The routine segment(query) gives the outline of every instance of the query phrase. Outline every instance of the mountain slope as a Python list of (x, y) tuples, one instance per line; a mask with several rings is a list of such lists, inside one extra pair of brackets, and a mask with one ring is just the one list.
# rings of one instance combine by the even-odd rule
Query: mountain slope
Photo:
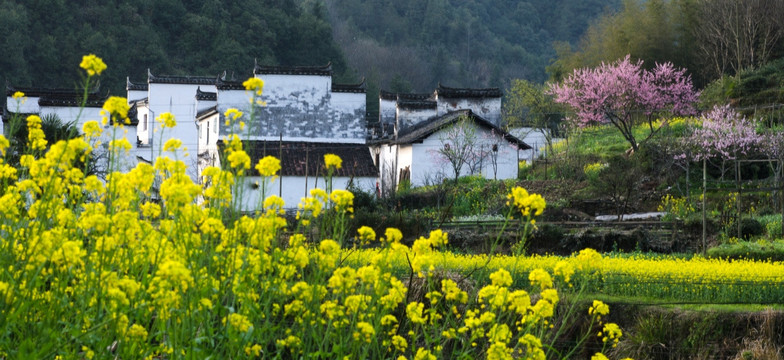
[(0, 0), (3, 15), (0, 19), (0, 47), (4, 50), (0, 60), (0, 79), (15, 86), (75, 87), (79, 81), (78, 65), (83, 54), (94, 53), (103, 58), (109, 67), (101, 77), (104, 89), (116, 94), (124, 94), (125, 76), (140, 80), (145, 79), (148, 67), (156, 74), (193, 75), (217, 75), (226, 70), (236, 73), (237, 78), (251, 76), (254, 58), (266, 64), (293, 65), (323, 65), (332, 60), (336, 74), (346, 74), (346, 64), (341, 52), (332, 40), (332, 30), (321, 7), (304, 8), (293, 0), (238, 0), (234, 1), (208, 0), (88, 0), (78, 1), (56, 0)]

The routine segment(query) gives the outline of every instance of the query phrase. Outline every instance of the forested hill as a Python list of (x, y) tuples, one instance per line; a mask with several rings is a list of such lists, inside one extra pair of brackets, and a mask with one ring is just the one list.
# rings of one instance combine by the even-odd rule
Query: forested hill
[(350, 66), (385, 88), (400, 91), (431, 91), (439, 81), (451, 86), (505, 86), (509, 79), (520, 78), (541, 82), (547, 78), (545, 68), (556, 54), (552, 43), (559, 41), (576, 44), (592, 20), (607, 10), (619, 8), (620, 0), (325, 0), (337, 41), (343, 50)]
[(109, 89), (115, 94), (124, 94), (125, 76), (144, 81), (148, 67), (156, 74), (193, 75), (217, 75), (226, 70), (235, 72), (238, 78), (251, 76), (254, 58), (266, 64), (291, 65), (323, 65), (332, 60), (334, 70), (341, 77), (347, 73), (344, 57), (332, 39), (332, 31), (323, 7), (316, 4), (301, 4), (296, 0), (68, 0), (0, 0), (0, 49), (0, 80), (16, 86), (73, 87), (79, 80), (78, 66), (83, 54), (94, 53), (104, 59), (109, 67), (101, 77), (103, 91)]

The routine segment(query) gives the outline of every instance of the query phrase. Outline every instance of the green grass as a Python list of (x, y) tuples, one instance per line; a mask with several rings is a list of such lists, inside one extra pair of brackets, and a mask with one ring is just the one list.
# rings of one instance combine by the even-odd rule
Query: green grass
[(784, 261), (784, 241), (780, 240), (774, 241), (759, 240), (757, 241), (742, 241), (732, 244), (723, 244), (719, 246), (708, 249), (707, 254), (708, 258), (734, 259), (751, 259), (761, 261)]
[[(610, 124), (605, 125), (598, 125), (575, 130), (568, 140), (563, 142), (556, 146), (556, 150), (561, 153), (567, 151), (566, 147), (568, 143), (568, 151), (573, 155), (594, 157), (598, 157), (604, 159), (622, 154), (631, 147), (630, 143), (624, 138), (619, 130)], [(667, 136), (683, 136), (687, 131), (689, 125), (681, 119), (677, 119), (669, 122), (669, 124), (657, 132), (657, 134), (650, 141)], [(650, 130), (647, 124), (641, 124), (634, 127), (633, 132), (638, 144), (649, 136)]]

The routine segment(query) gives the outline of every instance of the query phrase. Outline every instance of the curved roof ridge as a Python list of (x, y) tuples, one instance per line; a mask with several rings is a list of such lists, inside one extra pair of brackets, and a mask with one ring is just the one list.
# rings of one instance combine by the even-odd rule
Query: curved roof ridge
[(146, 83), (135, 83), (130, 80), (130, 77), (126, 77), (126, 90), (131, 91), (135, 91), (133, 90), (140, 91), (147, 91), (148, 89), (148, 84)]
[(496, 87), (484, 88), (456, 88), (444, 86), (439, 81), (436, 91), (435, 90), (436, 95), (451, 98), (459, 98), (470, 97), (474, 98), (481, 97), (502, 97), (501, 89)]
[[(6, 95), (11, 96), (18, 91), (23, 92), (28, 97), (57, 96), (83, 96), (83, 90), (74, 88), (57, 88), (35, 87), (15, 87), (10, 85), (6, 85)], [(88, 96), (95, 96), (99, 94), (100, 88), (100, 83), (97, 83), (93, 89), (88, 90)]]
[(218, 76), (194, 76), (186, 75), (188, 76), (166, 75), (154, 75), (148, 68), (148, 83), (156, 83), (179, 84), (202, 85), (213, 85), (217, 82)]
[(210, 92), (202, 91), (200, 87), (200, 85), (197, 89), (195, 97), (197, 100), (208, 101), (216, 101), (217, 99), (217, 93), (215, 92)]
[(222, 78), (218, 78), (215, 83), (216, 88), (219, 90), (245, 90), (245, 88), (241, 81), (227, 80)]
[(366, 90), (366, 80), (364, 76), (359, 83), (350, 84), (346, 84), (332, 83), (332, 92), (343, 92), (364, 93)]
[(331, 61), (325, 65), (317, 66), (280, 66), (260, 65), (256, 59), (253, 74), (272, 74), (305, 75), (332, 75), (332, 63)]

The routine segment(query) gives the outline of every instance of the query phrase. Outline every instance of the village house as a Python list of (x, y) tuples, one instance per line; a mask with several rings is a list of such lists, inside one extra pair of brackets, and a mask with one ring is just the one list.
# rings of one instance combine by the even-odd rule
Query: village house
[[(344, 189), (351, 186), (372, 192), (378, 179), (378, 171), (374, 164), (367, 144), (365, 87), (363, 82), (356, 84), (333, 84), (331, 65), (306, 67), (263, 66), (256, 64), (252, 75), (264, 81), (263, 95), (259, 98), (266, 104), (251, 108), (252, 92), (245, 90), (242, 81), (230, 79), (225, 75), (213, 78), (201, 77), (148, 76), (146, 87), (128, 81), (128, 99), (139, 108), (140, 155), (147, 150), (149, 159), (158, 155), (162, 143), (171, 137), (180, 138), (188, 149), (176, 155), (182, 159), (188, 159), (189, 172), (198, 180), (199, 175), (207, 166), (220, 166), (224, 138), (236, 133), (243, 141), (243, 147), (250, 156), (253, 165), (266, 155), (278, 157), (281, 161), (280, 177), (266, 191), (266, 195), (277, 195), (283, 198), (287, 208), (293, 208), (315, 187), (324, 187), (325, 170), (323, 156), (329, 152), (342, 157), (343, 165), (333, 177), (333, 189)], [(262, 180), (251, 168), (243, 183), (242, 209), (253, 210), (260, 201)], [(154, 119), (166, 110), (176, 115), (177, 127), (160, 132), (161, 126)], [(232, 107), (243, 112), (242, 127), (239, 120), (226, 122), (226, 111)]]
[[(531, 146), (500, 128), (502, 91), (496, 88), (478, 89), (446, 87), (440, 84), (433, 93), (411, 94), (400, 94), (381, 91), (379, 97), (379, 123), (371, 147), (381, 174), (380, 180), (383, 193), (396, 190), (401, 182), (414, 186), (420, 186), (437, 183), (454, 176), (455, 167), (444, 154), (449, 152), (442, 150), (462, 146), (467, 146), (459, 175), (481, 174), (484, 178), (508, 179), (517, 177), (519, 160), (530, 158)], [(467, 133), (470, 144), (464, 144)]]
[[(34, 114), (44, 118), (53, 116), (60, 120), (63, 125), (71, 124), (81, 132), (84, 124), (88, 121), (102, 121), (102, 106), (109, 96), (100, 94), (98, 88), (89, 91), (83, 108), (81, 108), (85, 93), (72, 89), (50, 88), (14, 87), (6, 86), (6, 101), (2, 116), (2, 133), (8, 135), (10, 123), (14, 118), (25, 120), (28, 115)], [(128, 114), (131, 123), (116, 130), (111, 123), (104, 125), (103, 136), (99, 139), (102, 146), (94, 150), (93, 156), (99, 161), (106, 160), (106, 145), (114, 138), (125, 138), (132, 146), (129, 152), (117, 159), (117, 170), (124, 171), (133, 167), (137, 164), (136, 151), (137, 139), (136, 128), (136, 107), (131, 107)], [(100, 175), (105, 175), (106, 166), (99, 163), (95, 169)], [(25, 96), (19, 99), (13, 99), (13, 93), (22, 92)], [(27, 126), (23, 121), (22, 125)]]
[[(153, 163), (157, 157), (165, 155), (182, 161), (188, 166), (187, 173), (194, 182), (198, 182), (199, 178), (197, 163), (198, 129), (195, 120), (197, 109), (197, 101), (195, 97), (198, 91), (216, 91), (217, 76), (182, 76), (154, 75), (149, 69), (146, 83), (132, 82), (129, 78), (126, 85), (128, 102), (138, 109), (137, 113), (139, 145), (138, 154), (141, 161)], [(175, 152), (163, 153), (163, 146), (169, 138), (176, 138), (182, 140), (182, 147)], [(164, 127), (160, 117), (162, 113), (173, 113), (176, 123), (174, 127)]]

